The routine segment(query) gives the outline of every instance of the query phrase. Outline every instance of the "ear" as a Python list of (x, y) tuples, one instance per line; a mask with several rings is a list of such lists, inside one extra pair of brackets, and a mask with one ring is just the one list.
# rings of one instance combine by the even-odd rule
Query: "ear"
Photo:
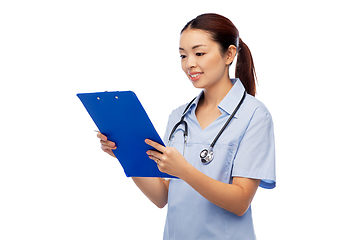
[(232, 45), (231, 44), (228, 48), (228, 49), (225, 55), (226, 65), (230, 65), (234, 60), (237, 52), (236, 46)]

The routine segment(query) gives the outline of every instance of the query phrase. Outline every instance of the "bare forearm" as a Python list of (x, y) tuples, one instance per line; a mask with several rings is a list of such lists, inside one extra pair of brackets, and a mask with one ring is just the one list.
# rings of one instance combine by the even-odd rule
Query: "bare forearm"
[[(227, 184), (216, 180), (206, 175), (199, 171), (195, 168), (191, 166), (181, 178), (189, 184), (193, 188), (204, 197), (211, 202), (220, 207), (235, 214), (240, 216), (244, 214), (250, 205), (255, 192), (247, 191), (238, 185), (231, 184)], [(254, 185), (255, 186), (259, 184), (260, 180), (255, 180)]]
[(158, 207), (160, 208), (164, 207), (167, 203), (167, 200), (168, 188), (165, 181), (160, 178), (150, 178), (134, 177), (132, 178), (134, 182), (138, 187), (148, 198), (150, 200)]
[(187, 161), (177, 149), (170, 147), (165, 147), (153, 141), (146, 139), (145, 142), (159, 151), (148, 150), (147, 153), (150, 159), (154, 160), (157, 164), (160, 171), (176, 176), (184, 180), (200, 194), (211, 202), (222, 208), (240, 216), (246, 212), (255, 194), (260, 182), (260, 179), (253, 179), (237, 177), (233, 178), (232, 184), (227, 184), (213, 179), (199, 171)]

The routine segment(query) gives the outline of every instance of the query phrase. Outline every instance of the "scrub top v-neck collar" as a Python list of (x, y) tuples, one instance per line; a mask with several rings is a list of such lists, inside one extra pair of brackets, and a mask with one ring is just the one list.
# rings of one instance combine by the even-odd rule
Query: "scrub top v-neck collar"
[[(225, 114), (232, 115), (231, 114), (237, 105), (239, 100), (239, 96), (242, 94), (245, 89), (240, 80), (235, 78), (236, 79), (231, 79), (233, 86), (230, 90), (218, 105), (219, 110), (220, 110), (223, 116), (224, 112)], [(201, 91), (200, 93), (193, 102), (183, 115), (186, 115), (187, 113), (196, 109), (198, 105), (199, 101), (204, 93), (204, 91)], [(233, 117), (238, 118), (239, 114), (238, 111)]]

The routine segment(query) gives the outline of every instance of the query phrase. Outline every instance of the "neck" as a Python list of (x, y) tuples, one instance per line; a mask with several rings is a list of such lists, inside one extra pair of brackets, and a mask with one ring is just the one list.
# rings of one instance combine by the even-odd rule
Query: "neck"
[(233, 85), (229, 77), (228, 76), (220, 80), (215, 84), (205, 89), (204, 90), (203, 101), (202, 101), (204, 105), (212, 107), (217, 107), (222, 100), (227, 94), (233, 86)]

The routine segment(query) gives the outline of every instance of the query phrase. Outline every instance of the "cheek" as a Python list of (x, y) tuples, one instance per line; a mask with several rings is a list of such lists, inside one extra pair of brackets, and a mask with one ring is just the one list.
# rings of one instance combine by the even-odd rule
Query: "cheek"
[(181, 63), (181, 67), (183, 71), (187, 74), (188, 70), (187, 72), (186, 61), (182, 60)]
[(206, 63), (204, 60), (203, 66), (206, 66), (207, 71), (210, 72), (212, 73), (210, 74), (215, 74), (217, 73), (222, 74), (225, 65), (220, 57), (216, 56), (213, 56), (213, 57), (206, 59)]

